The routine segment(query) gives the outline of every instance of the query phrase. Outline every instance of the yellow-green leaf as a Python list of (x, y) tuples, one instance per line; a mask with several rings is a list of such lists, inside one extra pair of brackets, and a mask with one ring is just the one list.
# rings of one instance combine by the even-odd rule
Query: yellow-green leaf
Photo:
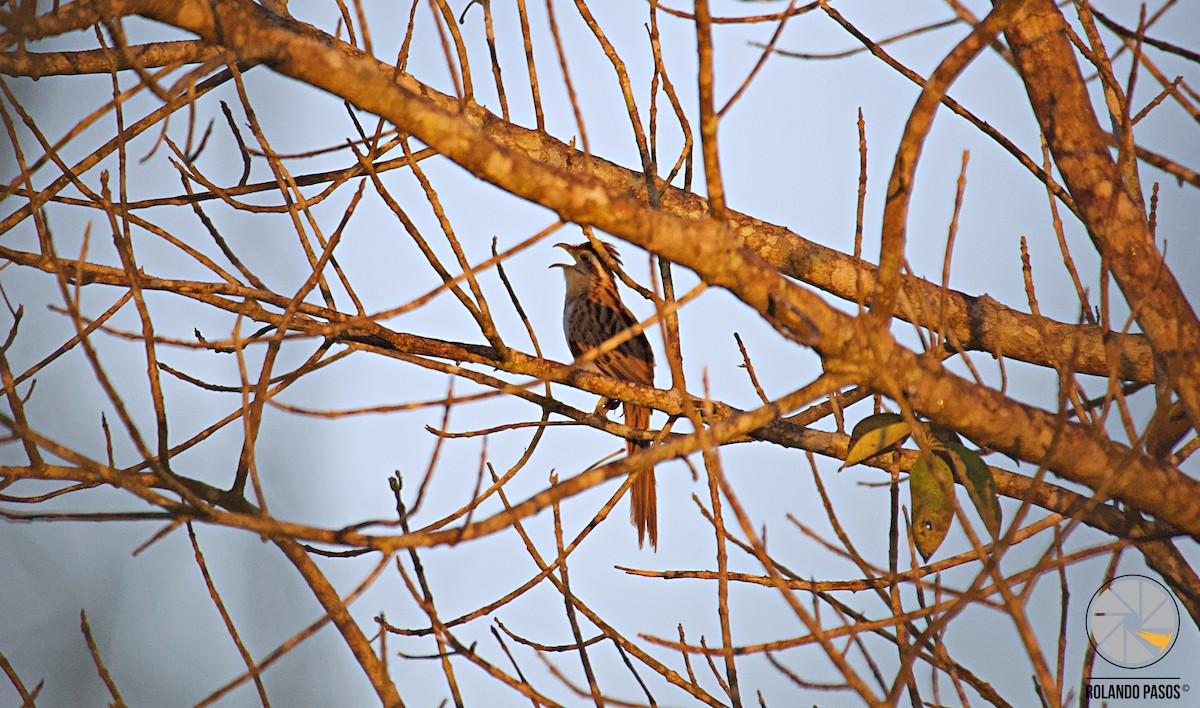
[(846, 459), (841, 469), (868, 459), (888, 450), (908, 437), (912, 431), (900, 415), (895, 413), (880, 413), (863, 419), (856, 424), (851, 435)]
[(928, 560), (944, 540), (950, 528), (954, 515), (953, 474), (948, 463), (938, 455), (922, 455), (911, 469), (909, 483), (912, 512), (913, 534), (915, 545), (924, 560)]

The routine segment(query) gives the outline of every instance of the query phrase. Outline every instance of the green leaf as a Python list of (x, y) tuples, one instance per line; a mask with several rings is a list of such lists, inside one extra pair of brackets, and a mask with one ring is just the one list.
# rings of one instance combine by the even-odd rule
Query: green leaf
[(941, 544), (949, 531), (954, 514), (953, 474), (947, 461), (936, 455), (922, 455), (910, 470), (909, 484), (913, 521), (913, 534), (915, 545), (924, 560), (928, 560)]
[(856, 424), (851, 435), (846, 459), (840, 469), (862, 462), (890, 449), (910, 435), (911, 430), (900, 414), (892, 413), (880, 413), (863, 419)]
[(960, 472), (971, 499), (985, 526), (994, 537), (1000, 534), (1002, 515), (994, 477), (991, 470), (976, 452), (960, 444), (947, 446), (947, 452), (961, 460), (961, 466), (956, 463), (955, 468)]

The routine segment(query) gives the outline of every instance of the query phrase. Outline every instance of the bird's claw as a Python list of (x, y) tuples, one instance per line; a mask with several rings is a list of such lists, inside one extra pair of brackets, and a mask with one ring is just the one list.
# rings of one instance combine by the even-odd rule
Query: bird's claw
[(619, 406), (619, 401), (603, 396), (599, 399), (593, 413), (597, 415), (605, 415), (609, 411), (615, 410)]

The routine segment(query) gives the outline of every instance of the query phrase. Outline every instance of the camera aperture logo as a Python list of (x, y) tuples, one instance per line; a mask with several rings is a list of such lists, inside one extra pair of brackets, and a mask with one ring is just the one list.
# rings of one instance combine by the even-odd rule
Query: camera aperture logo
[[(1158, 662), (1168, 654), (1178, 638), (1180, 627), (1180, 613), (1176, 600), (1162, 584), (1151, 578), (1139, 575), (1126, 575), (1115, 578), (1100, 588), (1092, 598), (1087, 611), (1086, 626), (1089, 638), (1098, 655), (1113, 666), (1130, 670), (1144, 669)], [(1191, 689), (1177, 677), (1128, 675), (1119, 677), (1093, 676), (1086, 688), (1090, 699), (1133, 700), (1142, 703), (1148, 700), (1178, 700)]]
[(1127, 669), (1138, 669), (1150, 666), (1166, 656), (1177, 639), (1180, 626), (1179, 610), (1173, 597), (1160, 583), (1148, 577), (1137, 575), (1127, 575), (1115, 578), (1101, 588), (1092, 598), (1087, 615), (1087, 630), (1093, 646), (1101, 657), (1113, 665)]

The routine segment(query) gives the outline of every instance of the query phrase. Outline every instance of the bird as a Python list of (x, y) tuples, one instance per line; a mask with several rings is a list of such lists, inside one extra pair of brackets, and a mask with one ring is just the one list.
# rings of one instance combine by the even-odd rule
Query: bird
[[(562, 268), (566, 285), (563, 315), (564, 333), (572, 355), (578, 358), (635, 325), (637, 321), (622, 301), (616, 285), (616, 275), (605, 265), (591, 241), (575, 245), (557, 243), (572, 257), (573, 263), (550, 266)], [(637, 332), (613, 349), (597, 355), (585, 368), (628, 382), (652, 386), (654, 377), (654, 355), (645, 333)], [(656, 487), (653, 466), (636, 473), (632, 488), (630, 506), (631, 521), (637, 530), (640, 548), (648, 535), (652, 547), (656, 550), (658, 541)], [(649, 425), (651, 408), (624, 403), (624, 416), (627, 426), (644, 429)], [(619, 253), (610, 243), (595, 241), (613, 263), (620, 264)], [(626, 455), (633, 454), (637, 448), (648, 447), (650, 442), (627, 440)]]

